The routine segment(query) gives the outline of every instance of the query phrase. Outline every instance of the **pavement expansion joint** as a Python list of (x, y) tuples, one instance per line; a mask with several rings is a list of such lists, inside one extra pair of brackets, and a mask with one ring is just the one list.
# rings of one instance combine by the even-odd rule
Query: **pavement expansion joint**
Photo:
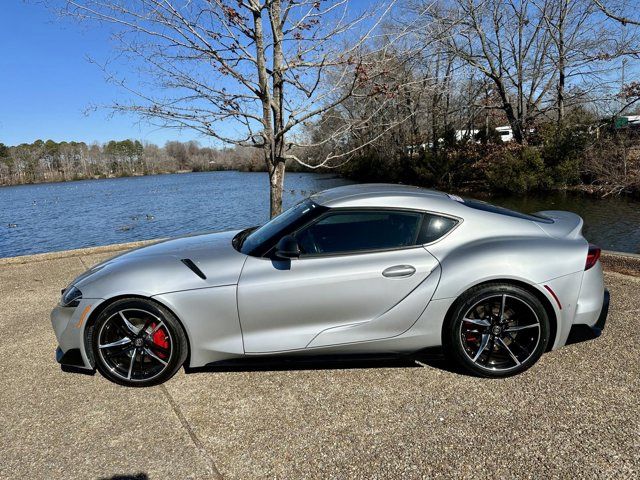
[(89, 268), (89, 267), (86, 263), (82, 257), (83, 256), (79, 256), (77, 257), (84, 268), (88, 270)]
[(173, 411), (183, 427), (187, 432), (192, 442), (201, 455), (212, 478), (219, 480), (223, 480), (223, 478), (203, 443), (198, 437), (179, 407), (177, 403), (168, 390), (165, 385), (160, 385), (160, 388), (167, 399)]

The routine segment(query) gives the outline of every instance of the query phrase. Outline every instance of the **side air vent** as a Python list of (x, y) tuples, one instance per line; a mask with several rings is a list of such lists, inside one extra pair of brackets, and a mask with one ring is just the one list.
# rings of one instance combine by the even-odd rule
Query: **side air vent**
[(182, 264), (183, 263), (198, 276), (203, 279), (206, 279), (206, 276), (191, 259), (181, 259)]

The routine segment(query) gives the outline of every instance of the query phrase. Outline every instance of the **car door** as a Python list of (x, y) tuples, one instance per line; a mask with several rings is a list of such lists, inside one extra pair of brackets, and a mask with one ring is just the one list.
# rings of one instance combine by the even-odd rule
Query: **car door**
[(412, 325), (423, 311), (436, 288), (440, 270), (437, 260), (416, 242), (424, 216), (420, 213), (389, 210), (347, 210), (333, 209), (295, 234), (302, 251), (300, 258), (290, 260), (264, 257), (248, 257), (240, 277), (238, 287), (238, 309), (246, 353), (277, 352), (384, 338), (402, 333)]

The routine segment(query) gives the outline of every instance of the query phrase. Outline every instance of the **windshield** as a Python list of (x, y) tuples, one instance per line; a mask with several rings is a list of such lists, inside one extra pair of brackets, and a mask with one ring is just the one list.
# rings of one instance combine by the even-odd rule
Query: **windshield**
[(252, 255), (262, 255), (268, 251), (281, 237), (292, 232), (319, 214), (326, 209), (309, 200), (305, 200), (270, 220), (269, 222), (249, 233), (239, 245), (239, 249), (243, 254)]

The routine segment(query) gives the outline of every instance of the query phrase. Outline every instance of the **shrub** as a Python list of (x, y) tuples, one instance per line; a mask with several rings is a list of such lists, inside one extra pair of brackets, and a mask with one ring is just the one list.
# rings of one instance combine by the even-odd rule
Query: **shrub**
[(548, 188), (551, 182), (548, 172), (539, 150), (533, 147), (509, 147), (495, 153), (488, 162), (488, 166), (486, 170), (486, 176), (489, 187), (493, 190), (514, 193), (522, 193), (537, 189)]
[(550, 124), (539, 127), (537, 138), (540, 143), (540, 152), (545, 164), (549, 168), (554, 186), (563, 186), (574, 185), (579, 182), (583, 156), (589, 141), (589, 135), (586, 130), (575, 127), (571, 128), (560, 127)]

